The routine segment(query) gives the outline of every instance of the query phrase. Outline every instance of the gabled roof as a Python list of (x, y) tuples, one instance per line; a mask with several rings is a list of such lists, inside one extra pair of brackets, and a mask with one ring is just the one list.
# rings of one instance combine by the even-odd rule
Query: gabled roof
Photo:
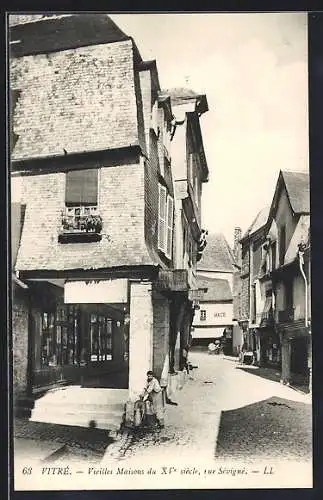
[(232, 300), (232, 295), (229, 283), (227, 280), (212, 278), (198, 276), (197, 281), (199, 288), (207, 288), (207, 292), (204, 293), (202, 299), (200, 299), (200, 302), (207, 301), (212, 301), (216, 302), (227, 301)]
[(310, 197), (309, 193), (310, 189), (309, 182), (309, 173), (304, 172), (281, 171), (281, 174), (286, 187), (287, 192), (293, 212), (297, 214), (308, 214), (310, 211)]
[(271, 221), (275, 216), (280, 196), (283, 188), (285, 187), (290, 206), (293, 213), (299, 215), (310, 215), (310, 198), (309, 177), (309, 173), (307, 172), (280, 171), (276, 185), (275, 190), (270, 209), (269, 217)]
[(181, 87), (166, 89), (161, 92), (164, 94), (169, 95), (174, 106), (190, 101), (195, 100), (196, 102), (196, 110), (201, 114), (209, 110), (206, 95), (204, 94), (197, 93), (193, 90)]
[(202, 257), (197, 266), (197, 270), (214, 270), (232, 272), (234, 271), (234, 267), (235, 261), (231, 250), (223, 234), (219, 233), (215, 233), (213, 234), (209, 234), (207, 238), (207, 244), (205, 249), (203, 252)]
[(261, 210), (258, 213), (252, 223), (247, 230), (241, 239), (242, 240), (243, 240), (250, 236), (263, 227), (266, 223), (268, 219), (270, 208), (270, 206), (266, 206)]

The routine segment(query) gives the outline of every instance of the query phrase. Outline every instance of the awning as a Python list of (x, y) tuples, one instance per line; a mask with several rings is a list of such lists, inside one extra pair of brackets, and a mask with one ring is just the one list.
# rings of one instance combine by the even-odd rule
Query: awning
[(195, 326), (193, 331), (192, 329), (192, 337), (193, 339), (206, 338), (214, 339), (222, 337), (225, 330), (225, 327), (206, 327), (200, 328)]
[(124, 278), (119, 278), (121, 279), (82, 281), (66, 281), (64, 289), (64, 300), (65, 304), (74, 303), (102, 303), (106, 304), (113, 303), (127, 303), (128, 298), (127, 294), (128, 290), (128, 281)]
[(266, 323), (270, 318), (270, 313), (272, 310), (272, 296), (267, 296), (269, 297), (266, 297), (263, 310), (261, 314), (260, 324)]
[(272, 306), (272, 296), (267, 296), (269, 297), (266, 297), (264, 306), (263, 313), (268, 313), (270, 310)]

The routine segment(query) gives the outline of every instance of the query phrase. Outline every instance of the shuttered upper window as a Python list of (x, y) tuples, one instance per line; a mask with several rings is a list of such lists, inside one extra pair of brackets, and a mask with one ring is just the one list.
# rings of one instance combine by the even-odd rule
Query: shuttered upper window
[(167, 190), (165, 186), (159, 185), (159, 201), (158, 224), (158, 249), (161, 250), (170, 260), (172, 257), (173, 229), (174, 206), (174, 202), (172, 197), (168, 195)]
[(167, 233), (166, 250), (165, 254), (170, 260), (172, 257), (172, 251), (173, 231), (173, 218), (174, 204), (173, 199), (169, 196), (167, 196)]
[(86, 205), (97, 205), (98, 191), (98, 169), (87, 169), (85, 170), (78, 170), (68, 171), (66, 174), (66, 188), (65, 201), (66, 205), (75, 205), (79, 206)]
[(159, 218), (158, 223), (158, 248), (165, 253), (166, 249), (166, 234), (167, 200), (167, 191), (165, 187), (159, 184), (159, 209), (158, 214)]

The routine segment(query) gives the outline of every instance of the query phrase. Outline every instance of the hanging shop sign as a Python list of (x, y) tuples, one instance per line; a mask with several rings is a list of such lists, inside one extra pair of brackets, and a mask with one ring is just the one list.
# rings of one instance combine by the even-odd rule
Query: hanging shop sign
[(128, 294), (127, 293), (127, 279), (112, 279), (110, 280), (104, 280), (70, 281), (65, 283), (64, 290), (64, 301), (66, 304), (71, 303), (106, 303), (104, 304), (113, 303), (127, 303)]

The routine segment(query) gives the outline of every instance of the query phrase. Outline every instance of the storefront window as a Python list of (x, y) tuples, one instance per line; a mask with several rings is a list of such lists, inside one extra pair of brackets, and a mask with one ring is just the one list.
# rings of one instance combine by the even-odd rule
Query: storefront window
[(79, 363), (78, 342), (79, 335), (78, 334), (79, 327), (78, 316), (78, 311), (76, 306), (68, 306), (64, 305), (57, 306), (56, 311), (42, 313), (41, 362), (42, 367), (49, 366), (72, 365)]
[(92, 314), (91, 317), (90, 327), (91, 339), (91, 361), (105, 361), (112, 360), (112, 320), (106, 316)]

